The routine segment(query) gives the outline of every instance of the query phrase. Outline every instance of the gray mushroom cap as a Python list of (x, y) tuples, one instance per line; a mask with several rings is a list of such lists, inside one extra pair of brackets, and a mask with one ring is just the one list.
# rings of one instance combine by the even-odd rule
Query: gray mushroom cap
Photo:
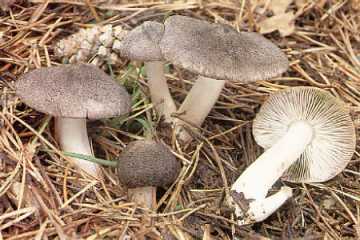
[(228, 26), (217, 24), (212, 24), (205, 21), (194, 19), (189, 17), (176, 15), (168, 18), (165, 23), (165, 28), (164, 35), (160, 43), (160, 48), (165, 59), (184, 68), (204, 76), (211, 78), (225, 80), (235, 80), (243, 82), (248, 82), (267, 79), (278, 75), (284, 72), (288, 67), (288, 62), (287, 58), (276, 45), (271, 42), (258, 33), (238, 32), (234, 29)]
[(117, 116), (125, 114), (129, 112), (131, 107), (130, 97), (126, 90), (118, 84), (108, 75), (94, 65), (86, 64), (79, 64), (77, 65), (65, 65), (54, 67), (36, 69), (24, 74), (16, 81), (15, 86), (17, 95), (28, 105), (33, 108), (44, 113), (52, 115), (56, 117), (81, 118), (97, 119)]
[[(312, 127), (314, 132), (313, 137), (311, 141), (296, 162), (292, 164), (282, 178), (287, 181), (296, 182), (322, 182), (331, 179), (343, 170), (351, 159), (355, 151), (356, 141), (355, 128), (348, 109), (340, 99), (336, 98), (326, 91), (315, 87), (293, 87), (272, 94), (262, 106), (253, 123), (253, 134), (256, 141), (259, 145), (267, 149), (277, 142), (281, 137), (285, 135), (290, 125), (297, 121), (304, 121)], [(286, 151), (286, 145), (283, 150)]]
[(180, 164), (166, 146), (159, 142), (151, 140), (139, 140), (129, 144), (121, 154), (118, 159), (118, 170), (120, 182), (124, 184), (129, 188), (133, 188), (149, 186), (158, 187), (166, 187), (175, 181), (180, 169)]
[(146, 21), (129, 32), (118, 44), (115, 48), (119, 53), (120, 55), (129, 59), (143, 61), (162, 61), (163, 59), (159, 46), (159, 43), (162, 37), (164, 30), (164, 26), (163, 24), (151, 21)]

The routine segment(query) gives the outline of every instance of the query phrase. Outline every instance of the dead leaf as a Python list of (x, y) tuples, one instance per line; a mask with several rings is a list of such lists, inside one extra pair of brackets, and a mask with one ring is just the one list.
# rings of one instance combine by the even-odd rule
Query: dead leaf
[(355, 10), (360, 10), (360, 0), (352, 0), (351, 3), (351, 7)]
[(336, 204), (336, 203), (335, 199), (331, 198), (328, 198), (324, 200), (323, 201), (321, 205), (326, 209), (329, 210), (334, 208)]
[(297, 8), (297, 9), (301, 9), (302, 8), (308, 4), (310, 0), (295, 0), (295, 4)]
[(272, 0), (269, 6), (269, 9), (273, 11), (274, 15), (279, 15), (285, 13), (288, 7), (293, 1), (294, 0)]
[(211, 240), (212, 238), (210, 231), (211, 233), (211, 225), (209, 224), (205, 224), (204, 228), (204, 232), (202, 240)]
[(319, 0), (318, 2), (317, 0), (316, 6), (321, 9), (322, 8), (323, 8), (328, 1), (329, 0)]
[(269, 0), (250, 0), (247, 2), (250, 7), (252, 13), (253, 12), (260, 13), (260, 14), (264, 13), (267, 7)]
[(258, 25), (260, 29), (260, 33), (265, 34), (265, 33), (269, 33), (277, 30), (279, 31), (281, 36), (288, 36), (292, 34), (294, 32), (295, 28), (295, 16), (293, 12), (290, 12), (286, 13), (280, 14), (266, 19), (258, 23)]
[(14, 4), (16, 0), (0, 0), (0, 9), (4, 11), (10, 10), (8, 9)]
[(264, 7), (264, 5), (265, 5), (267, 1), (265, 0), (249, 0), (249, 3), (252, 8), (259, 7)]

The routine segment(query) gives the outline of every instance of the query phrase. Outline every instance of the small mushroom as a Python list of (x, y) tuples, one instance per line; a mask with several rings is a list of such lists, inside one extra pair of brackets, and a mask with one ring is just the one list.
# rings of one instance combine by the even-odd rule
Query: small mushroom
[[(182, 119), (194, 126), (200, 126), (213, 107), (219, 96), (224, 86), (226, 80), (230, 80), (248, 83), (260, 80), (264, 80), (279, 75), (287, 69), (288, 65), (288, 60), (278, 47), (258, 33), (239, 32), (228, 26), (218, 24), (214, 24), (184, 16), (175, 15), (168, 18), (165, 22), (165, 30), (162, 38), (160, 42), (160, 49), (165, 59), (184, 68), (200, 75), (178, 111)], [(181, 127), (178, 130), (180, 139), (186, 140), (190, 139), (190, 135), (186, 134)], [(177, 124), (181, 125), (181, 121), (176, 121)]]
[(175, 181), (179, 173), (180, 168), (180, 164), (165, 145), (155, 140), (139, 140), (129, 144), (121, 154), (118, 159), (118, 170), (120, 182), (128, 187), (128, 192), (130, 199), (137, 203), (145, 206), (151, 209), (154, 209), (156, 204), (156, 187), (166, 187)]
[[(266, 198), (269, 190), (280, 177), (284, 180), (292, 182), (324, 182), (334, 177), (344, 169), (350, 160), (355, 150), (356, 141), (354, 125), (350, 116), (349, 110), (343, 102), (324, 90), (312, 87), (294, 87), (272, 94), (261, 108), (254, 121), (253, 128), (254, 137), (257, 143), (267, 150), (244, 171), (232, 186), (232, 196), (242, 196), (243, 199), (230, 198), (230, 202), (236, 209), (235, 213), (239, 218), (239, 224), (244, 224), (261, 221), (268, 217), (284, 203), (292, 194), (290, 187), (284, 187), (278, 192)], [(240, 207), (244, 201), (247, 206)]]
[(164, 73), (164, 61), (159, 47), (159, 43), (164, 31), (164, 26), (163, 24), (151, 21), (147, 21), (130, 31), (122, 40), (117, 42), (114, 47), (119, 53), (120, 55), (133, 60), (144, 61), (145, 70), (147, 75), (151, 99), (156, 109), (160, 116), (164, 116), (164, 122), (171, 122), (171, 114), (176, 112), (176, 106), (170, 93), (169, 90)]
[[(16, 81), (15, 86), (17, 95), (29, 106), (41, 112), (55, 116), (55, 134), (57, 137), (61, 148), (65, 151), (88, 155), (92, 155), (92, 151), (89, 142), (86, 125), (86, 119), (96, 119), (107, 118), (127, 114), (130, 110), (130, 97), (124, 88), (116, 83), (113, 79), (94, 65), (84, 64), (77, 65), (63, 65), (55, 67), (42, 68), (30, 71), (22, 76)], [(87, 173), (96, 178), (101, 178), (101, 174), (99, 165), (80, 159), (73, 158), (73, 162), (78, 168), (83, 170)]]

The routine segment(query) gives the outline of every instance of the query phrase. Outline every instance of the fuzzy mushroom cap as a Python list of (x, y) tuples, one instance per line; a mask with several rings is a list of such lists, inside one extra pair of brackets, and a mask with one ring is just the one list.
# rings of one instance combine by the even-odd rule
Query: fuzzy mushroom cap
[[(313, 127), (313, 139), (299, 158), (287, 171), (284, 175), (282, 179), (293, 182), (321, 182), (326, 181), (332, 178), (343, 170), (351, 159), (355, 149), (356, 142), (355, 129), (348, 109), (343, 102), (324, 90), (312, 87), (293, 87), (276, 93), (270, 96), (262, 106), (254, 121), (253, 128), (253, 134), (255, 139), (258, 144), (266, 149), (270, 148), (274, 144), (285, 134), (292, 123), (298, 121), (304, 121)], [(283, 150), (286, 151), (286, 145)]]
[(160, 47), (164, 57), (174, 64), (199, 74), (210, 78), (226, 80), (235, 80), (243, 82), (249, 82), (271, 78), (281, 74), (288, 68), (288, 62), (287, 58), (278, 47), (261, 35), (256, 33), (238, 32), (234, 29), (228, 26), (218, 24), (214, 24), (184, 16), (170, 16), (165, 23), (165, 30), (164, 35), (160, 43)]
[(54, 67), (42, 68), (31, 71), (21, 76), (15, 84), (16, 92), (19, 97), (29, 106), (39, 111), (58, 117), (97, 119), (118, 116), (128, 113), (131, 107), (130, 97), (126, 90), (118, 84), (108, 75), (94, 65), (86, 64), (81, 64), (77, 65), (65, 65)]
[(160, 187), (166, 187), (175, 181), (180, 169), (180, 164), (166, 146), (159, 142), (147, 140), (142, 140), (130, 143), (118, 159), (118, 169), (120, 181), (129, 188), (133, 188), (149, 186)]
[(163, 24), (151, 21), (147, 21), (132, 30), (124, 37), (116, 48), (120, 55), (129, 59), (143, 61), (162, 61), (163, 59), (159, 46), (159, 43), (162, 37), (164, 30), (164, 26)]

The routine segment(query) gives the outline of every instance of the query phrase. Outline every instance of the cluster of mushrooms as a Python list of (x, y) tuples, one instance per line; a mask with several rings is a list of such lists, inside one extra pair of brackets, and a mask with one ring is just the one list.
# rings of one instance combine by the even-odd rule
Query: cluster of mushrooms
[[(191, 141), (191, 136), (184, 127), (185, 123), (195, 129), (201, 125), (217, 100), (226, 81), (237, 81), (245, 83), (268, 79), (277, 76), (286, 71), (288, 64), (287, 58), (278, 47), (257, 33), (239, 32), (226, 25), (215, 24), (183, 16), (176, 15), (168, 17), (164, 23), (148, 21), (135, 28), (115, 44), (120, 56), (144, 62), (151, 99), (159, 116), (172, 125), (181, 141)], [(354, 126), (347, 107), (342, 101), (324, 90), (313, 87), (302, 87), (290, 87), (272, 94), (262, 106), (253, 123), (253, 134), (257, 143), (265, 149), (264, 153), (245, 170), (233, 184), (227, 202), (234, 209), (239, 225), (262, 221), (268, 217), (292, 196), (292, 189), (285, 185), (277, 192), (268, 196), (269, 191), (277, 180), (301, 183), (327, 181), (342, 171), (350, 160), (355, 150), (356, 139)], [(59, 144), (63, 151), (93, 156), (87, 133), (86, 124), (87, 119), (107, 118), (127, 114), (131, 111), (130, 97), (126, 90), (105, 73), (93, 65), (85, 64), (77, 64), (37, 69), (24, 74), (16, 83), (16, 92), (23, 102), (35, 109), (55, 117), (55, 134)], [(174, 182), (182, 166), (166, 145), (154, 140), (141, 140), (129, 144), (119, 157), (117, 165), (120, 181), (128, 187), (128, 192), (132, 200), (149, 208), (154, 208), (156, 201), (156, 187), (165, 187)], [(164, 73), (164, 62), (168, 62), (198, 74), (198, 78), (179, 109), (175, 104), (170, 94)], [(72, 162), (85, 173), (98, 179), (103, 177), (99, 165), (73, 156)]]

